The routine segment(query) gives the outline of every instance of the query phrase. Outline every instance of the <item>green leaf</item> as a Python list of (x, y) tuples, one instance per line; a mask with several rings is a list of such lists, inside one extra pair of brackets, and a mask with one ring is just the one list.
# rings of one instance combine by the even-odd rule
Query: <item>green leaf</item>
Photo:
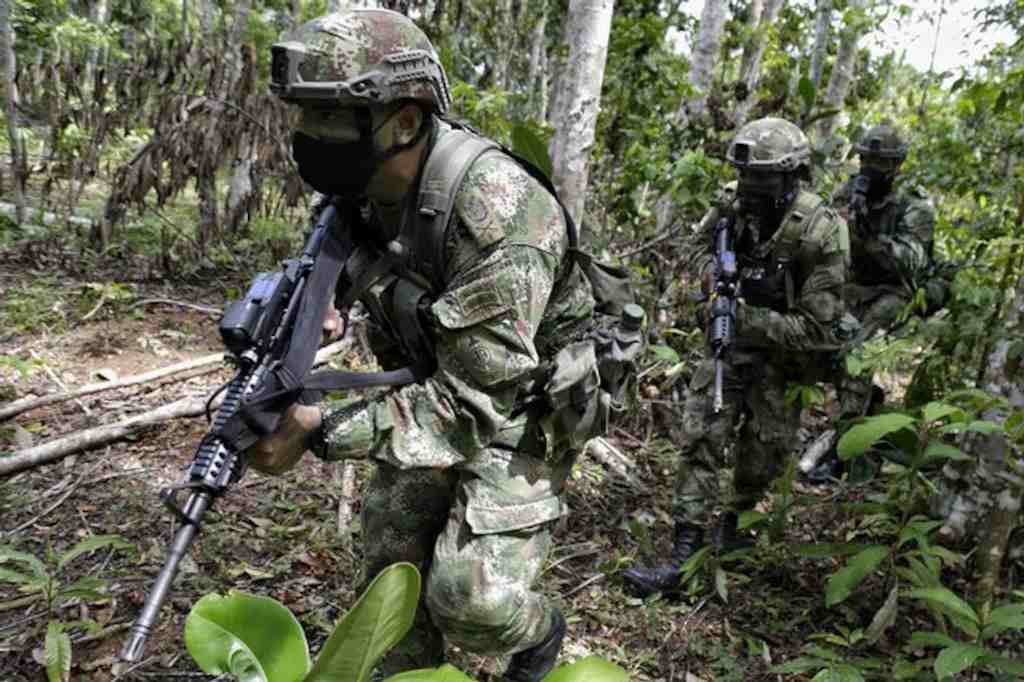
[(384, 682), (475, 682), (473, 679), (450, 664), (447, 664), (439, 668), (433, 669), (422, 669), (404, 672), (396, 675), (387, 677)]
[(560, 666), (543, 678), (543, 682), (629, 682), (629, 677), (626, 671), (622, 668), (597, 656), (590, 656), (571, 664)]
[(233, 590), (225, 596), (214, 594), (206, 595), (195, 604), (186, 619), (185, 634), (186, 647), (200, 669), (211, 675), (233, 674), (246, 682), (299, 682), (310, 668), (308, 647), (301, 626), (288, 609), (274, 599)]
[(978, 617), (974, 609), (953, 592), (944, 587), (932, 587), (911, 590), (905, 595), (911, 598), (924, 600), (936, 605), (955, 615), (965, 618), (975, 624), (978, 624)]
[(17, 551), (9, 547), (0, 547), (0, 563), (7, 561), (13, 561), (28, 564), (34, 575), (39, 578), (46, 578), (48, 573), (42, 561), (33, 555), (28, 553)]
[(548, 178), (552, 177), (553, 164), (548, 154), (547, 145), (528, 127), (522, 124), (516, 124), (511, 131), (512, 146), (514, 151), (538, 167)]
[(958, 643), (945, 633), (932, 631), (927, 632), (915, 631), (911, 636), (910, 645), (915, 648), (946, 647), (953, 646)]
[(799, 657), (771, 668), (769, 672), (780, 674), (799, 674), (823, 667), (828, 663), (818, 658), (804, 657)]
[(901, 413), (889, 413), (869, 418), (865, 421), (850, 428), (840, 439), (837, 447), (838, 453), (843, 460), (848, 460), (863, 453), (872, 445), (888, 434), (907, 427), (915, 423), (915, 418)]
[(989, 652), (978, 660), (979, 666), (986, 666), (995, 668), (1001, 672), (1017, 675), (1024, 675), (1024, 661), (1017, 660), (1004, 657)]
[(802, 77), (799, 82), (798, 87), (798, 92), (802, 100), (805, 109), (810, 109), (814, 103), (816, 93), (816, 89), (813, 81), (806, 77)]
[(742, 530), (746, 529), (759, 523), (770, 516), (766, 513), (749, 510), (740, 513), (737, 522), (737, 529)]
[(420, 593), (420, 577), (415, 565), (397, 562), (380, 573), (338, 625), (324, 646), (305, 682), (368, 682), (373, 669), (386, 652), (401, 640), (412, 625)]
[(720, 567), (716, 567), (715, 572), (715, 585), (717, 593), (724, 603), (728, 603), (728, 589), (727, 576), (724, 570)]
[(47, 630), (44, 647), (47, 678), (51, 682), (69, 682), (72, 659), (72, 647), (70, 638), (64, 630), (61, 621), (50, 621)]
[(40, 582), (40, 578), (15, 571), (11, 569), (0, 568), (0, 582), (7, 582), (17, 584), (34, 584)]
[(875, 644), (888, 628), (892, 626), (896, 619), (899, 590), (899, 585), (896, 583), (890, 591), (885, 602), (876, 613), (871, 623), (865, 633), (865, 639), (871, 644)]
[(1024, 604), (1018, 603), (1013, 603), (1004, 605), (992, 610), (988, 623), (984, 629), (982, 635), (982, 639), (988, 639), (1008, 629), (1024, 629)]
[(960, 411), (960, 408), (940, 402), (931, 402), (922, 407), (922, 418), (925, 423), (930, 423), (938, 420)]
[(680, 359), (678, 353), (670, 347), (665, 345), (653, 345), (649, 347), (650, 352), (659, 360), (673, 364), (680, 362)]
[(830, 577), (826, 587), (826, 606), (831, 607), (843, 601), (852, 593), (853, 589), (869, 575), (889, 554), (888, 546), (874, 545), (865, 549), (852, 558), (849, 563)]
[(937, 680), (942, 680), (947, 677), (955, 675), (970, 667), (979, 658), (986, 653), (985, 648), (975, 644), (967, 643), (958, 643), (942, 650), (935, 659), (934, 668)]
[(944, 460), (946, 459), (956, 461), (972, 461), (973, 458), (962, 452), (959, 448), (940, 442), (934, 442), (929, 444), (925, 452), (925, 458), (931, 460)]
[(134, 550), (135, 547), (121, 536), (117, 535), (102, 535), (98, 536), (91, 536), (80, 542), (66, 552), (61, 554), (57, 566), (58, 570), (62, 569), (67, 564), (79, 556), (108, 546), (120, 549)]

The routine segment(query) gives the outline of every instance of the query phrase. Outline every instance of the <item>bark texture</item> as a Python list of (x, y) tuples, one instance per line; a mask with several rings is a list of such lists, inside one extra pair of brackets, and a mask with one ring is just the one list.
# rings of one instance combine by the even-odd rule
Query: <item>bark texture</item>
[(761, 73), (761, 62), (768, 43), (768, 35), (786, 0), (765, 0), (755, 2), (751, 17), (751, 35), (744, 48), (741, 65), (740, 81), (746, 93), (745, 98), (737, 102), (734, 114), (734, 121), (737, 128), (743, 125), (756, 101), (756, 93)]
[(11, 21), (14, 0), (0, 0), (0, 60), (2, 60), (2, 81), (4, 89), (4, 104), (11, 158), (12, 181), (16, 211), (16, 221), (19, 226), (24, 223), (26, 210), (25, 199), (25, 184), (27, 177), (26, 144), (17, 123), (18, 91), (16, 81), (16, 58), (14, 50), (15, 38)]
[[(815, 89), (816, 97), (820, 91), (821, 83), (831, 32), (831, 21), (833, 6), (833, 0), (817, 0), (816, 6), (815, 37), (810, 62), (810, 69), (808, 77)], [(810, 107), (805, 106), (804, 117), (809, 113)]]
[(701, 16), (698, 35), (693, 50), (693, 57), (690, 73), (690, 81), (695, 93), (691, 99), (684, 100), (676, 118), (684, 122), (688, 118), (700, 118), (707, 114), (707, 96), (711, 84), (713, 71), (719, 56), (728, 7), (728, 3), (718, 0), (705, 0)]
[[(844, 26), (837, 54), (828, 83), (828, 88), (823, 101), (823, 107), (827, 110), (835, 109), (841, 111), (854, 76), (858, 43), (863, 30), (863, 13), (867, 6), (867, 0), (850, 0), (847, 14), (852, 20)], [(831, 136), (834, 131), (838, 115), (821, 118), (818, 124), (818, 138), (823, 140)]]
[(571, 0), (567, 28), (569, 56), (560, 80), (555, 125), (557, 132), (551, 142), (554, 182), (573, 219), (579, 223), (583, 216), (588, 177), (590, 152), (594, 139), (614, 4), (614, 0)]

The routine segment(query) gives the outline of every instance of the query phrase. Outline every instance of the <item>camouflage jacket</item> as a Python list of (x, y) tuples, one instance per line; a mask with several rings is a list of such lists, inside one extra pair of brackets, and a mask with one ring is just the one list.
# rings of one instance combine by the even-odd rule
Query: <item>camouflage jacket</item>
[[(436, 372), (424, 381), (385, 392), (375, 398), (329, 404), (324, 408), (325, 459), (373, 457), (400, 467), (448, 467), (466, 462), (497, 439), (519, 439), (526, 416), (510, 419), (518, 390), (539, 364), (560, 349), (560, 342), (592, 315), (595, 300), (582, 272), (563, 258), (569, 246), (566, 225), (560, 204), (515, 161), (496, 149), (479, 156), (465, 175), (456, 194), (455, 211), (446, 234), (444, 289), (423, 314), (436, 357)], [(394, 276), (373, 287), (362, 298), (371, 314), (371, 346), (385, 367), (416, 360), (402, 355), (389, 313), (394, 307)], [(399, 216), (375, 210), (370, 233), (398, 234)], [(359, 245), (355, 258), (372, 256), (382, 247), (369, 241)], [(421, 263), (411, 261), (409, 277), (423, 276)]]
[(935, 209), (928, 195), (920, 187), (898, 188), (879, 202), (869, 205), (867, 217), (856, 219), (847, 214), (851, 189), (848, 181), (835, 195), (833, 205), (847, 217), (850, 227), (852, 262), (850, 280), (855, 286), (870, 287), (881, 285), (915, 288), (922, 285), (932, 261), (935, 219)]
[(791, 351), (831, 352), (840, 348), (850, 333), (845, 327), (853, 322), (846, 313), (841, 291), (846, 281), (849, 264), (849, 240), (846, 224), (814, 194), (802, 189), (783, 218), (780, 226), (771, 237), (763, 241), (758, 238), (756, 221), (739, 214), (734, 182), (724, 188), (717, 206), (711, 209), (700, 222), (700, 246), (694, 262), (698, 273), (714, 267), (714, 229), (720, 218), (730, 213), (738, 216), (733, 231), (733, 245), (741, 270), (741, 303), (737, 306), (736, 348), (740, 356), (745, 352), (777, 354), (781, 357), (797, 358)]

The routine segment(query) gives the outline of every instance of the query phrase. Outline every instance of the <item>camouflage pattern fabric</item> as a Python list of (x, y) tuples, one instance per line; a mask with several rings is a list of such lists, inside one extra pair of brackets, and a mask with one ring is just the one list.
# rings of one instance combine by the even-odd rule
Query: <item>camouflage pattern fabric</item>
[[(371, 457), (381, 466), (364, 502), (368, 579), (393, 561), (408, 560), (424, 568), (426, 588), (416, 627), (384, 664), (389, 672), (436, 664), (440, 634), (469, 651), (494, 654), (514, 653), (538, 644), (551, 628), (551, 606), (532, 588), (550, 544), (550, 526), (563, 512), (562, 487), (575, 453), (548, 447), (537, 417), (528, 412), (512, 418), (517, 392), (525, 379), (592, 315), (594, 303), (589, 286), (577, 267), (565, 272), (562, 262), (569, 242), (559, 204), (513, 161), (497, 151), (484, 153), (469, 169), (456, 195), (456, 218), (447, 233), (445, 289), (430, 308), (430, 326), (437, 354), (437, 371), (423, 382), (388, 391), (374, 399), (342, 401), (324, 406), (325, 459)], [(389, 340), (392, 285), (368, 293), (374, 339)], [(374, 233), (397, 234), (396, 216), (377, 210)], [(381, 358), (395, 352), (394, 338), (380, 345)], [(372, 253), (381, 247), (367, 240), (359, 250)]]
[[(750, 509), (759, 501), (794, 446), (799, 422), (799, 406), (786, 404), (785, 395), (790, 385), (816, 382), (830, 369), (843, 342), (841, 326), (846, 312), (840, 293), (846, 279), (848, 252), (846, 225), (814, 195), (801, 190), (773, 236), (765, 241), (749, 237), (758, 230), (755, 222), (738, 217), (734, 240), (744, 282), (763, 275), (785, 250), (792, 279), (792, 306), (786, 293), (780, 291), (776, 308), (739, 304), (735, 344), (725, 366), (724, 409), (717, 415), (712, 412), (713, 362), (707, 357), (692, 377), (676, 439), (681, 451), (674, 492), (673, 517), (677, 523), (707, 525), (710, 516), (724, 507), (734, 511)], [(715, 207), (700, 223), (705, 232), (696, 263), (701, 268), (711, 267), (712, 231), (723, 209)], [(734, 466), (732, 492), (723, 495), (719, 488), (718, 471)], [(723, 198), (731, 202), (732, 195), (727, 188)], [(783, 278), (776, 279), (780, 287), (785, 287)]]
[[(935, 210), (929, 198), (919, 187), (892, 192), (880, 202), (868, 206), (867, 216), (850, 222), (852, 260), (849, 281), (844, 290), (844, 297), (852, 313), (861, 323), (860, 339), (869, 339), (877, 333), (890, 330), (912, 300), (916, 289), (920, 287), (931, 288), (928, 278), (934, 234)], [(846, 374), (844, 364), (836, 379), (840, 403), (840, 419), (847, 419), (863, 416), (872, 388), (872, 376), (853, 377)], [(848, 203), (851, 189), (848, 182), (835, 196), (834, 203), (842, 211)]]
[[(410, 19), (399, 13), (382, 9), (350, 9), (319, 17), (285, 33), (275, 45), (276, 51), (272, 77), (273, 87), (287, 98), (292, 97), (282, 89), (287, 85), (343, 83), (365, 78), (363, 89), (353, 92), (334, 92), (329, 99), (336, 105), (354, 105), (381, 104), (409, 98), (423, 103), (443, 115), (450, 104), (450, 90), (438, 57), (426, 34)], [(277, 55), (288, 55), (289, 59), (281, 59)]]

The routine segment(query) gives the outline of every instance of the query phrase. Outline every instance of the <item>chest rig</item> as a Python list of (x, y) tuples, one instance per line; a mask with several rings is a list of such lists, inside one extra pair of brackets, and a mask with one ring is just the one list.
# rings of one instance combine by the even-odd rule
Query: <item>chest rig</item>
[(749, 221), (742, 223), (738, 244), (750, 244), (739, 253), (741, 269), (743, 299), (752, 305), (769, 308), (783, 314), (795, 306), (796, 293), (802, 284), (804, 275), (800, 266), (799, 253), (801, 241), (807, 227), (816, 217), (823, 203), (822, 198), (807, 192), (800, 192), (776, 231), (770, 238), (762, 242), (757, 237), (755, 224)]

